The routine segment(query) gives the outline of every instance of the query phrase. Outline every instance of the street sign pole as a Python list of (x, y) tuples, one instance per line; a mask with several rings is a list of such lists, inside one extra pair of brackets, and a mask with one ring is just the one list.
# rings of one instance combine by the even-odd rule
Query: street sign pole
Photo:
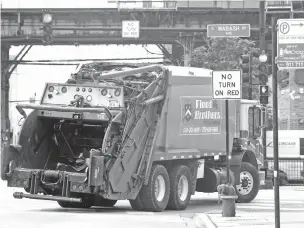
[(230, 138), (229, 125), (229, 100), (240, 100), (242, 97), (242, 87), (241, 70), (236, 70), (232, 71), (212, 71), (212, 98), (215, 100), (224, 100), (225, 106), (225, 117), (226, 139), (226, 172), (227, 184), (222, 184), (217, 187), (217, 190), (223, 201), (222, 206), (222, 217), (235, 217), (235, 199), (237, 198), (234, 187), (232, 183), (230, 183), (230, 143), (229, 136)]
[(213, 71), (212, 80), (213, 99), (216, 99), (225, 100), (225, 115), (226, 137), (226, 156), (227, 182), (227, 186), (230, 182), (230, 165), (229, 158), (230, 160), (229, 135), (229, 100), (241, 99), (241, 86), (242, 82), (241, 77), (241, 71), (237, 70), (233, 71)]
[(276, 44), (278, 43), (277, 38), (278, 38), (277, 33), (277, 19), (276, 17), (272, 17), (272, 75), (273, 105), (273, 145), (274, 167), (274, 189), (275, 211), (275, 228), (280, 228), (280, 206), (279, 187), (278, 156), (278, 104), (277, 81), (277, 77), (278, 69), (276, 60), (277, 52), (278, 45)]
[(230, 182), (230, 168), (229, 155), (230, 157), (229, 150), (229, 102), (226, 98), (225, 103), (225, 117), (226, 133), (226, 162), (227, 170), (226, 168), (227, 172), (227, 186)]

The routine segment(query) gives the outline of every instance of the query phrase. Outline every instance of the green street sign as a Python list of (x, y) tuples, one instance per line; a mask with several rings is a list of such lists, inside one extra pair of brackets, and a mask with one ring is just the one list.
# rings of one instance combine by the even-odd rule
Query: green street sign
[(207, 26), (207, 37), (250, 37), (250, 24), (210, 24), (208, 25)]

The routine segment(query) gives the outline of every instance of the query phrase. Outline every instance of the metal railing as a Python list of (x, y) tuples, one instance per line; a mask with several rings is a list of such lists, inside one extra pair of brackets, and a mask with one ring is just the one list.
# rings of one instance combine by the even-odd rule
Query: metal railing
[(141, 1), (131, 0), (118, 0), (117, 2), (116, 0), (118, 10), (136, 10), (136, 9), (140, 10), (144, 9), (155, 10), (177, 10), (178, 4), (176, 0), (157, 0), (153, 1), (145, 0)]
[(108, 3), (113, 3), (117, 4), (117, 8), (120, 10), (134, 10), (138, 9), (138, 10), (142, 9), (151, 10), (151, 9), (172, 10), (188, 8), (204, 8), (211, 9), (209, 8), (215, 9), (213, 8), (222, 9), (259, 9), (259, 0), (222, 0), (218, 1), (212, 0), (108, 0)]
[[(280, 180), (280, 184), (283, 185), (303, 185), (304, 187), (304, 158), (279, 158), (279, 166), (280, 174), (279, 172)], [(268, 158), (268, 163), (270, 171), (271, 169), (269, 176), (273, 175), (273, 158)]]

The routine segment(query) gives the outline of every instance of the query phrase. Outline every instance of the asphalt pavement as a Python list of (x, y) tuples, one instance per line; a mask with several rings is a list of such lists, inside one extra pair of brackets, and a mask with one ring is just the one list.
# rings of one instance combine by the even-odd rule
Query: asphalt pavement
[(65, 209), (60, 207), (57, 203), (58, 202), (27, 199), (17, 199), (13, 198), (13, 191), (22, 191), (22, 188), (7, 188), (5, 181), (0, 181), (0, 228), (31, 228), (35, 227), (44, 228), (79, 227), (83, 227), (88, 224), (99, 227), (120, 228), (132, 228), (140, 227), (151, 228), (159, 227), (174, 228), (196, 228), (195, 220), (193, 219), (197, 212), (207, 212), (221, 208), (217, 199), (217, 194), (198, 194), (194, 196), (187, 210), (179, 212), (173, 211), (165, 211), (161, 213), (145, 212), (139, 212), (132, 210), (128, 200), (120, 201), (112, 208), (69, 209)]
[[(274, 216), (273, 190), (261, 190), (255, 200), (248, 204), (237, 204), (237, 217), (224, 220), (220, 215), (221, 211), (221, 206), (218, 201), (217, 193), (208, 194), (198, 193), (192, 197), (190, 204), (186, 210), (182, 211), (165, 211), (160, 213), (146, 212), (137, 212), (132, 209), (128, 201), (120, 201), (112, 208), (71, 209), (65, 209), (60, 207), (56, 202), (25, 199), (14, 199), (12, 195), (14, 191), (19, 191), (22, 189), (6, 188), (6, 182), (0, 181), (0, 228), (31, 228), (36, 227), (43, 228), (54, 227), (58, 228), (63, 227), (80, 227), (89, 224), (93, 226), (114, 228), (119, 227), (130, 228), (143, 227), (147, 228), (160, 226), (168, 228), (193, 228), (204, 227), (209, 228), (206, 218), (208, 219), (210, 224), (216, 224), (217, 222), (222, 226), (215, 226), (211, 227), (241, 227), (240, 220), (253, 221), (260, 223), (273, 224), (271, 220)], [(282, 187), (280, 192), (281, 194), (281, 211), (283, 218), (288, 218), (283, 221), (286, 225), (293, 221), (295, 225), (302, 217), (304, 225), (304, 187)], [(298, 218), (293, 217), (300, 213), (303, 215)]]

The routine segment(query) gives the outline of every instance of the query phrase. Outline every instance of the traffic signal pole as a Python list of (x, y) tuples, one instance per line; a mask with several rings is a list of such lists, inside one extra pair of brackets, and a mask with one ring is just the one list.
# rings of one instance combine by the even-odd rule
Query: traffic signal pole
[(250, 55), (249, 66), (249, 85), (248, 94), (249, 100), (253, 100), (253, 84), (252, 79), (253, 75), (251, 74), (253, 73), (252, 66), (252, 58)]
[[(259, 21), (260, 33), (260, 51), (266, 51), (266, 47), (265, 30), (266, 17), (265, 12), (265, 1), (260, 1)], [(263, 168), (265, 171), (265, 181), (266, 183), (267, 175), (268, 163), (267, 159), (266, 148), (266, 124), (267, 118), (266, 105), (263, 105), (264, 109), (264, 112), (262, 112), (263, 123), (262, 130), (262, 144), (263, 164)]]

